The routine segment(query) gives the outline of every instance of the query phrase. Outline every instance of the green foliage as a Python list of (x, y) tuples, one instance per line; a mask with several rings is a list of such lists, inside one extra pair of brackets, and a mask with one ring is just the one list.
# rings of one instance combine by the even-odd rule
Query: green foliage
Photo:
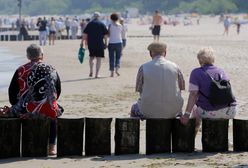
[(238, 9), (235, 3), (231, 0), (197, 0), (195, 1), (190, 3), (182, 2), (178, 5), (180, 6), (172, 10), (173, 13), (182, 12), (198, 12), (203, 14), (207, 14), (212, 13), (217, 14), (229, 12), (234, 12), (238, 11)]
[[(214, 13), (216, 14), (228, 12), (248, 12), (248, 4), (247, 0), (22, 0), (22, 10), (23, 14), (35, 15), (54, 14), (81, 14), (87, 12), (99, 11), (102, 12), (120, 12), (124, 11), (127, 7), (134, 7), (139, 9), (141, 13), (152, 12), (157, 9), (166, 13), (190, 12), (195, 11), (204, 14)], [(0, 0), (0, 14), (17, 14), (18, 12), (17, 0)]]

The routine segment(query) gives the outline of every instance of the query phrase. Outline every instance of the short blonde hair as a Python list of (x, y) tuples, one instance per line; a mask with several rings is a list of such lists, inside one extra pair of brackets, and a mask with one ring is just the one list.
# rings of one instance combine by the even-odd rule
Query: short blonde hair
[(214, 51), (212, 47), (207, 47), (200, 49), (201, 50), (197, 53), (197, 57), (200, 63), (205, 64), (213, 64), (215, 60), (214, 53)]

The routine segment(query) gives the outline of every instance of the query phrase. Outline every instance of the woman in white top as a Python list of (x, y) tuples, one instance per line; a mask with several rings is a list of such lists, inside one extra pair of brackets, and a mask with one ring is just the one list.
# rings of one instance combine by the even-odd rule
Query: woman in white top
[(109, 53), (109, 68), (111, 72), (111, 77), (114, 77), (114, 71), (118, 76), (120, 75), (118, 71), (120, 67), (120, 61), (122, 50), (122, 32), (123, 26), (118, 22), (119, 18), (118, 14), (114, 13), (110, 16), (112, 22), (111, 23), (108, 28), (109, 36), (109, 43), (108, 47)]
[(49, 24), (49, 45), (52, 45), (50, 44), (54, 45), (55, 38), (56, 32), (56, 25), (55, 20), (52, 16), (51, 19), (51, 20)]

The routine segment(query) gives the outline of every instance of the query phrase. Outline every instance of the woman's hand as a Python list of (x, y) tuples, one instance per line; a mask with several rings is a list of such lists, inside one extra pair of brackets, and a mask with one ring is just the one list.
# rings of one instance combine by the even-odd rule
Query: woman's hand
[(185, 125), (187, 125), (188, 121), (189, 123), (190, 114), (187, 112), (185, 112), (184, 115), (183, 114), (180, 118), (181, 123)]

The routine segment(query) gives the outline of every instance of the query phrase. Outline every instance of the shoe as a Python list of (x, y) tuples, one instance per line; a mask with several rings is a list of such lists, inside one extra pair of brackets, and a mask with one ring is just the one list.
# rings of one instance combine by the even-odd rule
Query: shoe
[(48, 155), (52, 156), (55, 155), (56, 155), (55, 146), (54, 144), (49, 144), (49, 148)]
[(120, 73), (118, 72), (119, 68), (118, 66), (115, 70), (115, 74), (116, 72), (117, 76), (120, 76)]
[(102, 76), (96, 75), (95, 78), (100, 78)]
[(114, 72), (118, 75), (116, 76), (120, 76), (120, 73), (118, 71)]
[(93, 75), (93, 73), (91, 73), (90, 72), (89, 77), (92, 77)]
[(114, 77), (114, 71), (111, 71), (110, 77)]

